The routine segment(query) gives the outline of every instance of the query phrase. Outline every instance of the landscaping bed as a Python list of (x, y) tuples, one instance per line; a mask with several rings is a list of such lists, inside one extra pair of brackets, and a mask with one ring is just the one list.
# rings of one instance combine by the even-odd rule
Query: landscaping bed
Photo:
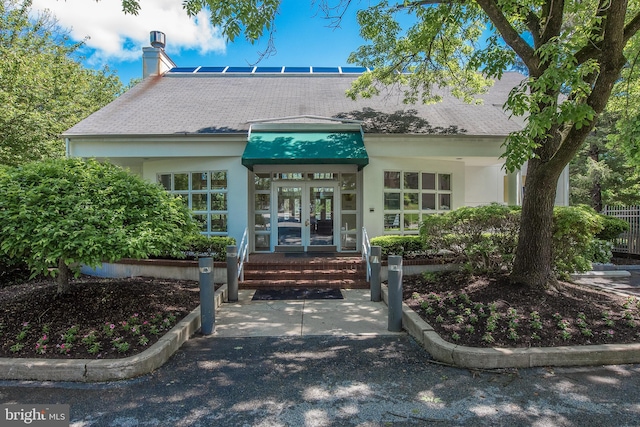
[(0, 287), (0, 357), (43, 358), (73, 358), (106, 359), (127, 357), (144, 351), (200, 304), (198, 282), (188, 281), (142, 278), (106, 279), (83, 277), (73, 281), (70, 293), (62, 296), (56, 295), (57, 285), (50, 279), (29, 282), (25, 284)]
[(634, 297), (623, 297), (575, 284), (562, 282), (560, 292), (510, 285), (506, 276), (487, 277), (470, 275), (463, 272), (443, 272), (443, 273), (412, 276), (404, 276), (403, 281), (404, 302), (415, 311), (446, 341), (470, 347), (548, 347), (578, 345), (631, 343), (640, 342), (640, 300)]

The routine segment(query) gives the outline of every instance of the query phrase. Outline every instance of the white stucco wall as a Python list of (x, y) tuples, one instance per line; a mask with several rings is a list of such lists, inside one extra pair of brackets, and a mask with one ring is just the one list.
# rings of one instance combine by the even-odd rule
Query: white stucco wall
[(465, 195), (464, 206), (476, 206), (485, 205), (491, 203), (504, 203), (504, 173), (501, 169), (501, 165), (494, 165), (490, 166), (467, 166), (465, 174)]

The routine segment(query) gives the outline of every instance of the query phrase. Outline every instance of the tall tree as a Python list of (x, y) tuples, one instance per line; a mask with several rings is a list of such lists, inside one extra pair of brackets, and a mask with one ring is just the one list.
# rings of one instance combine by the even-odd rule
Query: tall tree
[(640, 205), (640, 171), (633, 163), (633, 159), (629, 159), (625, 151), (616, 140), (621, 139), (616, 128), (621, 119), (609, 111), (605, 111), (600, 117), (593, 131), (587, 138), (586, 143), (570, 164), (570, 195), (571, 204), (586, 204), (598, 211), (602, 210), (605, 205)]
[(30, 161), (64, 156), (64, 144), (58, 135), (90, 114), (108, 103), (121, 93), (123, 88), (119, 78), (107, 69), (96, 71), (84, 68), (76, 57), (81, 44), (71, 42), (52, 16), (46, 14), (30, 18), (31, 0), (0, 0), (0, 91), (0, 105), (4, 106), (0, 119), (0, 164), (17, 165)]
[[(512, 134), (506, 142), (504, 156), (507, 170), (514, 171), (527, 162), (527, 189), (523, 201), (521, 227), (512, 277), (513, 282), (536, 287), (554, 285), (556, 281), (552, 268), (551, 232), (557, 180), (564, 169), (580, 149), (606, 105), (622, 69), (628, 63), (624, 48), (633, 41), (640, 27), (640, 3), (626, 0), (381, 0), (376, 4), (358, 12), (361, 34), (370, 44), (360, 48), (349, 57), (350, 62), (375, 68), (373, 72), (365, 74), (358, 79), (349, 94), (353, 97), (370, 96), (379, 92), (382, 86), (403, 84), (408, 102), (430, 102), (439, 100), (433, 89), (440, 86), (449, 87), (453, 94), (469, 101), (486, 87), (488, 79), (499, 78), (504, 71), (518, 62), (524, 65), (528, 75), (521, 85), (512, 91), (505, 106), (512, 115), (527, 117), (524, 130)], [(277, 12), (278, 0), (185, 0), (185, 7), (190, 15), (208, 6), (214, 24), (219, 25), (231, 40), (243, 31), (249, 39), (268, 31)], [(401, 25), (397, 15), (410, 14), (408, 27)], [(338, 7), (347, 7), (351, 0), (334, 0)], [(321, 0), (322, 5), (331, 4), (332, 0)]]

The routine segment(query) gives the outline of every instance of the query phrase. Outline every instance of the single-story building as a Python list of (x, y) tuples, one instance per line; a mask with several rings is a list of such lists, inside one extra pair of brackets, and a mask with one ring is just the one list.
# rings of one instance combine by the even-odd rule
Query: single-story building
[[(523, 125), (501, 109), (510, 90), (525, 78), (520, 74), (508, 72), (483, 96), (483, 105), (468, 105), (442, 90), (443, 102), (431, 105), (406, 105), (398, 87), (369, 99), (351, 100), (344, 95), (354, 79), (367, 69), (352, 67), (226, 67), (179, 67), (165, 54), (163, 41), (143, 49), (143, 80), (121, 96), (64, 133), (68, 156), (103, 159), (118, 164), (182, 197), (202, 223), (202, 233), (235, 237), (239, 242), (246, 228), (251, 252), (301, 251), (359, 252), (364, 228), (369, 237), (387, 234), (417, 234), (422, 217), (460, 207), (493, 203), (520, 204), (523, 189), (524, 173), (505, 173), (501, 156), (506, 136)], [(557, 204), (568, 205), (568, 174), (566, 170), (558, 185)]]

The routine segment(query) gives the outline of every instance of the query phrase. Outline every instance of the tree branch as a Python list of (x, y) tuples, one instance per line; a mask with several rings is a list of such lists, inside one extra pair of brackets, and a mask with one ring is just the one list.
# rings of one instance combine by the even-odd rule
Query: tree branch
[(624, 42), (626, 43), (632, 37), (640, 30), (640, 12), (634, 16), (625, 27), (624, 30)]
[[(579, 51), (575, 55), (579, 65), (585, 62), (589, 59), (596, 57), (602, 53), (604, 41), (602, 41), (584, 47)], [(624, 26), (623, 34), (623, 42), (626, 44), (630, 38), (634, 36), (640, 29), (640, 11)], [(624, 25), (624, 21), (620, 24)], [(603, 10), (606, 8), (600, 8)]]
[(541, 44), (547, 43), (550, 39), (559, 35), (562, 27), (564, 15), (564, 0), (548, 0), (546, 4), (548, 8), (545, 7), (545, 15), (542, 16), (541, 21), (544, 22), (544, 27), (540, 37)]
[(624, 35), (624, 24), (628, 2), (620, 0), (609, 5), (604, 23), (604, 38), (602, 42), (602, 52), (599, 59), (600, 69), (593, 85), (593, 89), (585, 102), (592, 108), (595, 114), (590, 123), (580, 127), (572, 126), (558, 151), (549, 163), (557, 165), (566, 165), (574, 156), (580, 148), (587, 135), (593, 128), (596, 120), (606, 106), (616, 81), (625, 62), (623, 51), (625, 46)]
[(539, 72), (540, 63), (534, 52), (534, 50), (521, 36), (513, 27), (503, 14), (501, 8), (496, 4), (496, 0), (477, 0), (477, 2), (487, 15), (493, 24), (500, 33), (505, 41), (516, 53), (523, 61), (533, 76), (537, 76)]

